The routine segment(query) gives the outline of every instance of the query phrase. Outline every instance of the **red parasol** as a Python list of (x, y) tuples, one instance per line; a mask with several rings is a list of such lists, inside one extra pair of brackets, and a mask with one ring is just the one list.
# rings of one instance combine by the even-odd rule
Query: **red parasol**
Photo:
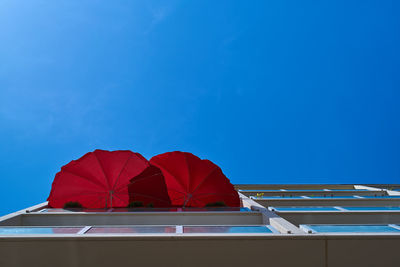
[(240, 207), (240, 200), (237, 192), (226, 176), (222, 172), (220, 168), (209, 160), (202, 160), (191, 153), (175, 151), (157, 155), (150, 160), (150, 164), (159, 168), (163, 173), (171, 201), (173, 206), (194, 207), (202, 207), (215, 204), (222, 203), (227, 206), (236, 207)]
[[(168, 194), (163, 174), (156, 166), (150, 166), (137, 176), (133, 178), (128, 186), (129, 196), (129, 203), (136, 202), (142, 203), (146, 207), (170, 207), (171, 203)], [(151, 191), (148, 190), (150, 185)]]
[[(146, 179), (143, 175), (139, 176), (149, 168), (152, 168), (144, 157), (139, 154), (127, 150), (123, 151), (114, 151), (96, 150), (86, 154), (78, 160), (74, 160), (62, 167), (60, 172), (56, 174), (48, 200), (50, 207), (57, 208), (62, 208), (68, 202), (79, 202), (83, 207), (88, 208), (125, 207), (129, 204), (129, 194), (135, 194), (138, 201), (144, 201), (140, 196), (145, 197), (145, 201), (151, 199), (153, 188), (163, 187), (166, 193), (164, 180), (150, 178)], [(138, 176), (141, 177), (141, 185), (128, 192), (128, 184)], [(169, 195), (165, 193), (163, 197), (159, 193), (156, 197), (157, 200), (161, 199), (169, 204)]]

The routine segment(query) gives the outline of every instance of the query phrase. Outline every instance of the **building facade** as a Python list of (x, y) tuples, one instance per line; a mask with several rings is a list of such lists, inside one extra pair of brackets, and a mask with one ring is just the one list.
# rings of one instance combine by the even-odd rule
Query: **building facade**
[(94, 210), (69, 210), (48, 208), (47, 202), (4, 216), (0, 218), (0, 266), (217, 266), (242, 266), (246, 265), (273, 266), (400, 266), (400, 190), (400, 185), (249, 185), (236, 185), (242, 204), (242, 208), (181, 208), (165, 209), (149, 208)]

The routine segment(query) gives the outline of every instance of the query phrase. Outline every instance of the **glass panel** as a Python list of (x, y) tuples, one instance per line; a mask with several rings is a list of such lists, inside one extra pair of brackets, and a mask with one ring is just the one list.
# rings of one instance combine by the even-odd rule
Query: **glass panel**
[(64, 209), (67, 211), (76, 211), (80, 212), (78, 211), (83, 212), (106, 212), (110, 210), (108, 209), (104, 209), (106, 208), (100, 209), (88, 209), (84, 208), (86, 209)]
[(176, 208), (154, 208), (141, 207), (137, 208), (114, 208), (113, 207), (112, 212), (176, 212), (179, 210)]
[(318, 191), (323, 192), (329, 192), (322, 189), (303, 189), (299, 190), (293, 189), (288, 189), (284, 191), (285, 193), (285, 191), (288, 192), (309, 192), (311, 191), (320, 192)]
[(134, 234), (155, 233), (175, 233), (176, 231), (176, 227), (174, 226), (129, 226), (125, 227), (93, 227), (85, 234), (117, 234), (121, 233), (126, 234)]
[(150, 208), (145, 207), (141, 208), (123, 208), (103, 209), (59, 209), (49, 208), (44, 210), (43, 212), (103, 212), (101, 213), (108, 212), (176, 212), (179, 210), (176, 208)]
[[(48, 208), (43, 210), (42, 212), (46, 212), (50, 213), (55, 212), (179, 212), (178, 208), (150, 208), (144, 207), (142, 208), (123, 208), (103, 209), (68, 209), (70, 210), (62, 209)], [(213, 211), (219, 212), (228, 211), (238, 211), (250, 212), (251, 210), (245, 207), (206, 207), (202, 208), (184, 208), (180, 211), (198, 212), (202, 212)]]
[(342, 207), (345, 209), (351, 211), (389, 211), (391, 210), (396, 211), (400, 211), (400, 207)]
[(258, 197), (252, 196), (249, 198), (256, 199), (305, 199), (301, 196), (264, 196)]
[(184, 208), (181, 210), (188, 212), (202, 211), (203, 212), (214, 211), (218, 212), (229, 211), (242, 211), (247, 212), (251, 211), (250, 209), (243, 207), (206, 207), (202, 208)]
[(243, 193), (249, 192), (247, 193), (258, 192), (275, 192), (280, 193), (285, 191), (281, 191), (280, 189), (271, 190), (267, 190), (267, 189), (265, 190), (238, 190), (241, 192), (245, 192)]
[(314, 192), (319, 192), (323, 193), (326, 192), (330, 192), (328, 191), (316, 189), (305, 189), (303, 190), (283, 190), (285, 191), (279, 190), (242, 190), (239, 192), (248, 193), (274, 193), (278, 194), (291, 193), (298, 193), (305, 192), (303, 193)]
[(183, 232), (186, 233), (273, 233), (270, 229), (265, 226), (184, 226), (183, 228)]
[(340, 210), (333, 207), (271, 207), (271, 210), (280, 211), (338, 211)]
[(107, 209), (85, 209), (81, 208), (73, 209), (74, 208), (69, 209), (53, 208), (48, 208), (42, 211), (43, 212), (50, 212), (48, 213), (55, 212), (106, 212), (109, 210)]
[(391, 195), (393, 196), (387, 195), (385, 196), (364, 196), (362, 197), (369, 198), (400, 198), (400, 196), (395, 196)]
[(67, 212), (67, 210), (61, 209), (52, 208), (48, 208), (42, 211), (43, 212)]
[[(328, 189), (330, 190), (326, 192), (333, 191), (370, 191), (372, 190), (364, 189)], [(376, 191), (378, 190), (374, 190), (372, 191)]]
[(322, 199), (320, 198), (325, 199), (351, 199), (358, 198), (360, 197), (352, 196), (334, 196), (329, 195), (325, 196), (306, 196), (313, 199), (317, 198)]
[(0, 227), (0, 235), (16, 235), (37, 234), (75, 234), (79, 232), (82, 228), (80, 227)]
[(315, 232), (320, 233), (337, 233), (341, 232), (346, 233), (370, 233), (391, 232), (399, 232), (400, 234), (400, 230), (394, 228), (387, 225), (306, 225), (310, 228)]

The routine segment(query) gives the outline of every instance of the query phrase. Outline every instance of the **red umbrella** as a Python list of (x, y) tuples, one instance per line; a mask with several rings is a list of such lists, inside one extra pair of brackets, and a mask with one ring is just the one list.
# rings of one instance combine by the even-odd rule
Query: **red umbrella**
[(237, 192), (226, 176), (222, 172), (220, 168), (209, 160), (202, 160), (191, 153), (175, 151), (157, 155), (150, 160), (150, 164), (159, 168), (163, 173), (172, 205), (187, 207), (203, 207), (208, 205), (223, 204), (227, 206), (236, 207), (240, 207), (240, 200)]
[[(146, 202), (152, 194), (152, 188), (165, 187), (164, 181), (141, 176), (141, 187), (137, 187), (132, 191), (128, 193), (128, 184), (137, 177), (149, 168), (152, 168), (144, 157), (137, 153), (129, 151), (113, 151), (97, 150), (86, 154), (78, 160), (74, 160), (62, 167), (60, 172), (56, 174), (48, 200), (50, 207), (61, 208), (68, 202), (79, 202), (83, 207), (88, 208), (125, 207), (129, 204), (129, 193), (137, 194), (136, 199), (142, 201), (141, 196), (146, 196)], [(169, 203), (169, 196), (166, 194), (163, 196), (156, 195), (157, 199), (161, 198), (165, 201)]]
[[(142, 173), (132, 179), (131, 178), (131, 182), (128, 186), (129, 196), (129, 203), (136, 202), (141, 203), (145, 206), (158, 207), (170, 207), (171, 203), (168, 194), (163, 174), (157, 167), (151, 165), (142, 172)], [(149, 192), (149, 184), (151, 187), (151, 192)]]

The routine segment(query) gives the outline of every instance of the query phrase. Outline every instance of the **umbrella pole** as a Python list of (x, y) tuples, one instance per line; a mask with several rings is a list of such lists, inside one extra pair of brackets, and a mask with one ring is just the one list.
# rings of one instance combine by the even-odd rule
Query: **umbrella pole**
[(113, 191), (110, 191), (110, 208), (112, 208), (112, 203)]

